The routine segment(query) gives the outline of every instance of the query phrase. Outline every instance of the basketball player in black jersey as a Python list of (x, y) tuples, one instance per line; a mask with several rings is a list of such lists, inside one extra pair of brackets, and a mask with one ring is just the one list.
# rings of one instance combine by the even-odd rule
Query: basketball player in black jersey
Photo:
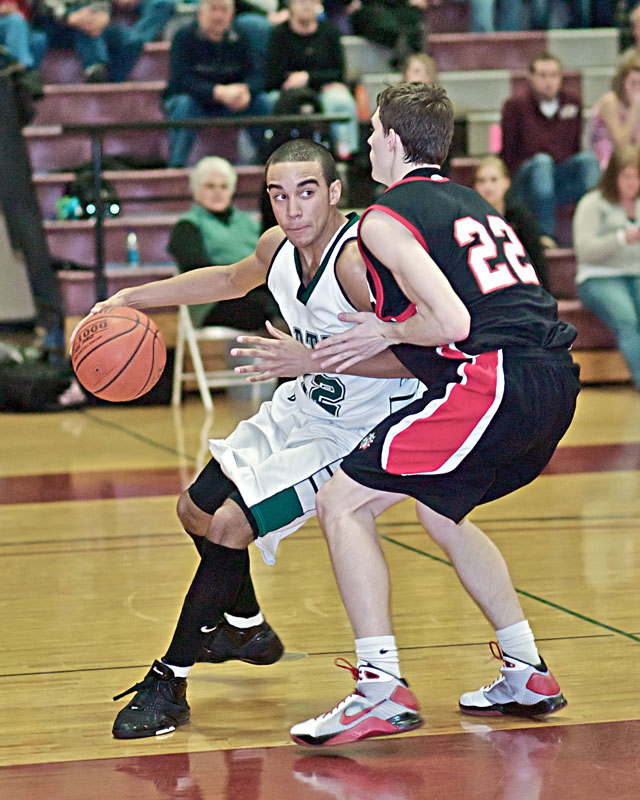
[(356, 691), (327, 713), (292, 727), (291, 737), (300, 744), (328, 745), (409, 730), (421, 724), (417, 701), (401, 677), (389, 606), (389, 576), (375, 526), (375, 516), (408, 496), (416, 499), (419, 519), (453, 565), (462, 584), (495, 629), (499, 645), (491, 649), (502, 661), (501, 674), (490, 686), (463, 694), (458, 704), (465, 714), (537, 717), (556, 711), (567, 703), (540, 655), (511, 581), (505, 561), (491, 540), (465, 517), (476, 506), (507, 494), (533, 480), (547, 463), (572, 419), (579, 387), (578, 372), (568, 351), (577, 331), (557, 318), (557, 303), (542, 288), (524, 248), (507, 222), (473, 190), (452, 184), (438, 169), (447, 153), (453, 128), (452, 106), (443, 88), (425, 84), (400, 84), (385, 89), (379, 97), (370, 140), (373, 178), (390, 187), (360, 220), (359, 240), (375, 302), (375, 312), (345, 315), (356, 326), (319, 344), (314, 354), (323, 369), (339, 371), (388, 348), (429, 387), (424, 396), (376, 426), (317, 495), (318, 515), (327, 538), (338, 583), (356, 638)]

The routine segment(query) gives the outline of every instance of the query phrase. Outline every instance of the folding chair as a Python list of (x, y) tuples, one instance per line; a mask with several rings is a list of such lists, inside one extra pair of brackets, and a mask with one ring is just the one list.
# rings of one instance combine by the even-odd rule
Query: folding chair
[[(277, 379), (249, 384), (246, 380), (246, 376), (234, 373), (233, 369), (224, 369), (205, 371), (199, 347), (201, 341), (214, 342), (235, 343), (237, 336), (248, 332), (246, 331), (224, 326), (209, 326), (198, 328), (194, 326), (187, 306), (181, 305), (178, 312), (178, 323), (172, 391), (172, 406), (180, 405), (182, 398), (182, 386), (187, 381), (196, 381), (206, 411), (213, 411), (213, 403), (210, 388), (237, 386), (249, 387), (251, 391), (251, 399), (256, 402), (261, 399), (264, 385), (272, 386), (275, 390)], [(189, 373), (185, 371), (185, 345), (186, 343), (193, 368)]]

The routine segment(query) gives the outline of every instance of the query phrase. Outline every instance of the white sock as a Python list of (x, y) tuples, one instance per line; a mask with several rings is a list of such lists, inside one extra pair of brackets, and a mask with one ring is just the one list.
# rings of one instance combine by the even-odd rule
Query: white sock
[(498, 641), (503, 652), (504, 653), (534, 666), (540, 664), (540, 658), (531, 629), (527, 619), (496, 631)]
[(228, 622), (235, 627), (244, 629), (254, 627), (263, 623), (265, 618), (260, 610), (256, 615), (248, 618), (242, 617), (238, 617), (225, 613), (225, 616)]
[(398, 652), (394, 636), (390, 635), (388, 636), (368, 637), (355, 640), (357, 660), (358, 667), (362, 666), (364, 663), (368, 663), (385, 671), (399, 678), (401, 677), (399, 665)]
[(193, 666), (181, 667), (172, 665), (164, 661), (162, 658), (161, 661), (165, 666), (169, 667), (177, 678), (186, 678), (191, 670)]

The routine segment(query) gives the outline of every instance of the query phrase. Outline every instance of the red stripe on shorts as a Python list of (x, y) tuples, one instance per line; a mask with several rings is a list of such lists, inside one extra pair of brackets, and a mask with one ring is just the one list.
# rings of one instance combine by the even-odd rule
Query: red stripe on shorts
[[(401, 475), (422, 474), (443, 474), (454, 470), (480, 439), (499, 407), (504, 391), (504, 380), (501, 351), (493, 351), (472, 357), (457, 369), (462, 381), (449, 383), (443, 396), (430, 401), (422, 410), (403, 419), (389, 430), (382, 450), (382, 467), (391, 474)], [(439, 350), (443, 356), (451, 358), (465, 358), (464, 354), (450, 347)]]

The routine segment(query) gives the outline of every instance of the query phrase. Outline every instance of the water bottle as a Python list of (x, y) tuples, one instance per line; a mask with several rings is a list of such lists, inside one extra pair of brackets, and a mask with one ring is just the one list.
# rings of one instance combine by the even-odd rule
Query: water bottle
[(129, 266), (134, 267), (139, 266), (140, 262), (138, 238), (135, 232), (132, 231), (128, 233), (126, 241), (127, 251), (127, 262)]

